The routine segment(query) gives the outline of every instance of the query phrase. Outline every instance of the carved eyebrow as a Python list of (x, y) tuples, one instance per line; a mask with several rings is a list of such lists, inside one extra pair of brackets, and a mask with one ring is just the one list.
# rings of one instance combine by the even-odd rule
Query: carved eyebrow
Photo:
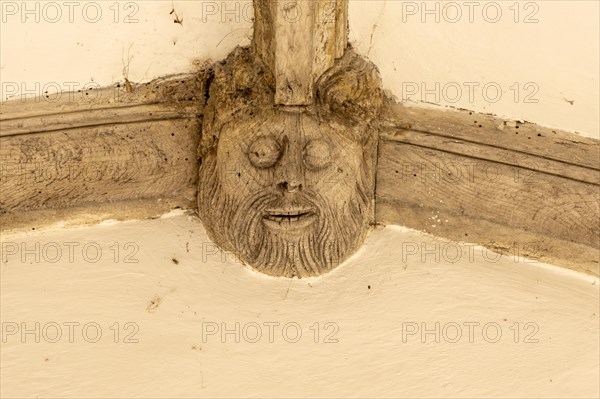
[(284, 128), (279, 129), (279, 132), (276, 130), (277, 126), (273, 126), (273, 124), (266, 121), (261, 124), (258, 124), (250, 127), (251, 133), (243, 136), (239, 143), (240, 147), (244, 148), (248, 148), (252, 145), (254, 141), (261, 137), (272, 137), (275, 141), (279, 141), (278, 139), (279, 135), (284, 132)]
[(274, 137), (277, 137), (281, 135), (285, 131), (285, 127), (284, 126), (280, 127), (282, 128), (276, 129), (277, 127), (276, 125), (268, 124), (267, 122), (267, 130), (270, 135)]
[[(314, 115), (315, 119), (314, 118), (315, 126), (313, 127), (307, 127), (305, 123), (300, 122), (300, 127), (302, 139), (304, 139), (304, 146), (311, 141), (317, 139), (323, 140), (331, 147), (333, 144), (334, 138), (333, 140), (332, 135), (337, 134), (345, 134), (345, 132), (337, 132), (331, 129), (327, 129), (327, 125), (323, 125), (322, 120), (317, 116), (319, 115)], [(312, 131), (316, 131), (321, 134), (317, 137), (306, 133)]]

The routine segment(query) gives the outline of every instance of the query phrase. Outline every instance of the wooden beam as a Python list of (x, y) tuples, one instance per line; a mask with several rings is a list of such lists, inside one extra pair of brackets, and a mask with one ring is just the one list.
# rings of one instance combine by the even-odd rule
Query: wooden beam
[[(201, 74), (175, 76), (141, 85), (105, 88), (95, 92), (91, 102), (74, 101), (81, 93), (63, 93), (57, 101), (45, 101), (38, 98), (10, 101), (2, 104), (0, 119), (0, 219), (3, 229), (35, 222), (28, 216), (33, 210), (40, 218), (34, 224), (41, 225), (64, 213), (56, 210), (88, 208), (88, 213), (99, 212), (112, 217), (132, 215), (150, 215), (178, 207), (189, 209), (196, 207), (198, 165), (197, 147), (200, 139), (202, 107), (205, 101), (206, 78)], [(125, 213), (100, 211), (103, 204), (127, 204)], [(136, 202), (141, 205), (137, 213), (132, 210)]]
[(255, 15), (253, 44), (255, 52), (271, 70), (275, 79), (275, 103), (285, 105), (310, 105), (313, 100), (313, 85), (323, 73), (334, 65), (335, 60), (343, 55), (347, 45), (348, 13), (348, 0), (290, 0), (285, 2), (269, 0), (254, 0)]
[[(600, 209), (600, 146), (598, 141), (565, 132), (464, 111), (416, 108), (393, 105), (384, 114), (380, 142), (376, 206), (378, 223), (403, 225), (460, 242), (476, 243), (503, 253), (527, 256), (598, 276)], [(113, 95), (101, 95), (94, 103), (68, 102), (66, 96), (58, 104), (32, 100), (3, 103), (0, 118), (0, 220), (1, 229), (35, 227), (72, 217), (78, 220), (97, 221), (104, 219), (154, 216), (174, 208), (195, 209), (198, 162), (196, 149), (199, 138), (208, 74), (194, 74), (157, 81), (150, 85), (136, 86), (133, 94), (122, 89), (117, 101)]]
[(377, 183), (376, 218), (381, 224), (399, 224), (458, 241), (476, 243), (547, 261), (597, 275), (600, 243), (600, 188), (599, 141), (526, 123), (521, 124), (471, 112), (408, 108), (397, 105), (391, 108), (385, 118), (385, 128), (381, 135)]

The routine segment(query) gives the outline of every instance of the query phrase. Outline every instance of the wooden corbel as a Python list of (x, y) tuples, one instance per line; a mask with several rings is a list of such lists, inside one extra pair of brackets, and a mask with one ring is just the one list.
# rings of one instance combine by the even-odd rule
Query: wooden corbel
[(221, 247), (238, 255), (242, 261), (264, 274), (282, 277), (316, 277), (335, 268), (359, 248), (374, 223), (375, 178), (379, 115), (383, 105), (381, 82), (376, 66), (347, 48), (347, 1), (290, 1), (283, 3), (266, 0), (255, 0), (255, 32), (252, 49), (235, 49), (225, 62), (215, 67), (204, 117), (198, 200), (199, 213), (211, 238)]

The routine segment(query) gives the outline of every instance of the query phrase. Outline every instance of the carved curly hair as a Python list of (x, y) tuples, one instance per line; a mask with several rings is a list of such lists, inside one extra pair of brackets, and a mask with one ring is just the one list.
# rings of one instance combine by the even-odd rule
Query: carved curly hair
[[(259, 58), (255, 56), (250, 48), (237, 47), (226, 59), (215, 65), (209, 88), (209, 96), (204, 111), (200, 152), (202, 157), (212, 153), (216, 150), (220, 132), (224, 124), (232, 120), (251, 116), (256, 109), (274, 109), (275, 81), (273, 75), (269, 69)], [(377, 122), (384, 102), (379, 71), (375, 65), (348, 48), (343, 56), (335, 62), (334, 66), (324, 73), (316, 83), (314, 93), (314, 102), (317, 114), (321, 120), (333, 117), (355, 126), (360, 124), (365, 126), (367, 131), (377, 130)], [(364, 137), (364, 142), (370, 138)]]

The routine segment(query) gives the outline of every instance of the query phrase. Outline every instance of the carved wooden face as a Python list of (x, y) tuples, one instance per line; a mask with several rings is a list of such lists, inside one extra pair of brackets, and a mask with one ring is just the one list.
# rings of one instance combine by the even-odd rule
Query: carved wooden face
[(248, 198), (259, 192), (272, 192), (277, 199), (264, 210), (263, 223), (267, 229), (288, 234), (300, 234), (312, 228), (322, 213), (310, 199), (309, 195), (318, 195), (328, 204), (348, 201), (353, 196), (362, 162), (362, 147), (331, 127), (322, 125), (310, 116), (300, 113), (280, 112), (268, 121), (252, 120), (238, 126), (232, 126), (222, 132), (217, 153), (217, 162), (221, 171), (225, 171), (226, 175), (220, 177), (226, 193)]
[(236, 253), (243, 261), (260, 271), (274, 276), (297, 277), (315, 276), (332, 269), (354, 252), (364, 239), (372, 218), (373, 181), (371, 159), (365, 159), (363, 144), (353, 139), (352, 130), (361, 128), (321, 121), (309, 112), (281, 110), (267, 114), (258, 113), (245, 120), (225, 125), (220, 133), (215, 159), (207, 159), (201, 168), (201, 183), (199, 205), (201, 217), (209, 220), (207, 228), (217, 244)]

